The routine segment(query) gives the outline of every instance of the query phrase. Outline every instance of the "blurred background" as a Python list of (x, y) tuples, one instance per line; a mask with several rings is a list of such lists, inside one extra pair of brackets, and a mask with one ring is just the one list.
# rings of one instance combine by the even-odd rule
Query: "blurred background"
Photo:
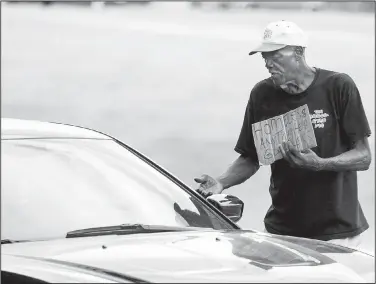
[[(116, 137), (143, 153), (195, 189), (193, 178), (205, 173), (216, 176), (222, 173), (237, 156), (233, 149), (238, 137), (250, 91), (255, 84), (269, 75), (260, 56), (248, 56), (248, 52), (262, 36), (263, 29), (269, 22), (282, 19), (294, 21), (306, 31), (310, 39), (310, 45), (307, 51), (307, 60), (310, 65), (350, 74), (358, 86), (371, 127), (375, 127), (375, 2), (156, 2), (118, 1), (96, 2), (59, 2), (43, 1), (30, 3), (1, 2), (1, 47), (2, 117), (42, 120), (69, 123), (93, 128)], [(243, 228), (263, 229), (263, 218), (271, 203), (268, 190), (270, 171), (269, 167), (262, 167), (258, 173), (245, 183), (227, 191), (245, 200), (245, 215), (239, 223)], [(374, 133), (370, 138), (373, 160), (371, 168), (358, 176), (360, 202), (371, 228), (365, 234), (364, 248), (374, 251), (375, 233)]]

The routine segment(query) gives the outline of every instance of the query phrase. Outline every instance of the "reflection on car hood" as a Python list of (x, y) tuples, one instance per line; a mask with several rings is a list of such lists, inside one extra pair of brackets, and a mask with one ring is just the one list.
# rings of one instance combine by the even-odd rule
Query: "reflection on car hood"
[(364, 278), (374, 280), (374, 258), (369, 255), (321, 241), (285, 237), (267, 234), (243, 231), (236, 231), (222, 232), (210, 230), (206, 231), (175, 232), (152, 234), (143, 234), (120, 236), (116, 235), (67, 239), (2, 245), (2, 255), (21, 255), (27, 257), (40, 257), (47, 261), (73, 266), (78, 265), (84, 265), (131, 276), (152, 282), (291, 282), (364, 282)]

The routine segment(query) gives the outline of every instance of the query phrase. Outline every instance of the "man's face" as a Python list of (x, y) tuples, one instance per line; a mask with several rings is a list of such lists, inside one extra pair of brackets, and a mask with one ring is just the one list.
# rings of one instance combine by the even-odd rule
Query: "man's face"
[(298, 65), (297, 63), (295, 50), (292, 47), (288, 46), (286, 47), (275, 51), (269, 52), (263, 52), (262, 55), (265, 61), (265, 66), (268, 70), (275, 85), (278, 86), (283, 85), (290, 81), (294, 79), (294, 75)]

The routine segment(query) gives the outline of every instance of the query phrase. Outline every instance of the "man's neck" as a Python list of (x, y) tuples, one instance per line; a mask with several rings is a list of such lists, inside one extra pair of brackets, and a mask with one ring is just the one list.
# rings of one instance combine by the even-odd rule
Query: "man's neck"
[(297, 71), (294, 77), (296, 77), (294, 79), (280, 86), (283, 90), (291, 94), (298, 94), (304, 92), (312, 83), (315, 77), (316, 71), (316, 69), (308, 66), (309, 65), (305, 65), (304, 67), (298, 70)]

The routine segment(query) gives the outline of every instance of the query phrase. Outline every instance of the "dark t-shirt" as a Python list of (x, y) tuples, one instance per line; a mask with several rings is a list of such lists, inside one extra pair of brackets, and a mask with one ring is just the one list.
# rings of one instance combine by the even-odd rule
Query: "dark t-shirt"
[[(325, 240), (348, 237), (360, 234), (369, 227), (365, 218), (358, 200), (357, 177), (356, 171), (313, 171), (302, 169), (292, 168), (286, 160), (282, 159), (271, 164), (270, 192), (272, 199), (272, 203), (264, 219), (266, 230), (272, 233)], [(317, 71), (313, 82), (304, 92), (294, 95), (289, 94), (280, 88), (275, 86), (270, 78), (261, 81), (252, 90), (246, 109), (243, 125), (235, 150), (242, 155), (249, 156), (258, 161), (257, 154), (252, 133), (252, 124), (287, 112), (307, 103), (310, 112), (312, 124), (318, 146), (311, 149), (322, 158), (334, 157), (349, 150), (356, 141), (371, 134), (370, 128), (364, 111), (359, 92), (353, 80), (346, 74), (316, 68)]]

